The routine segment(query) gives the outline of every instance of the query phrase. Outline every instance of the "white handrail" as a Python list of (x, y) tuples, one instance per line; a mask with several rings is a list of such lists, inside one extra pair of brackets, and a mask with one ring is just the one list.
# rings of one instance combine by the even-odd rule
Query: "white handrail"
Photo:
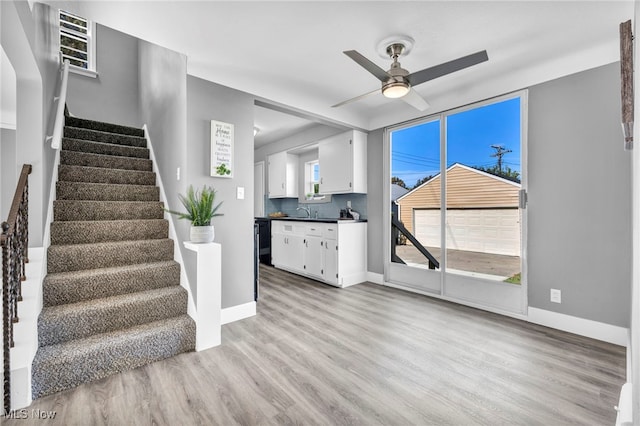
[(53, 99), (58, 102), (54, 125), (53, 135), (48, 137), (46, 141), (51, 140), (51, 145), (53, 149), (59, 149), (61, 145), (62, 136), (64, 125), (64, 113), (66, 101), (69, 66), (69, 60), (64, 60), (62, 70), (62, 79), (59, 96)]

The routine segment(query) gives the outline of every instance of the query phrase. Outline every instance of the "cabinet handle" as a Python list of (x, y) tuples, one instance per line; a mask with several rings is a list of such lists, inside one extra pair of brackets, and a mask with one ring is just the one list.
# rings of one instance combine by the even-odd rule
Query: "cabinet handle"
[(323, 184), (323, 179), (321, 176), (320, 183), (321, 184)]
[(284, 183), (282, 183), (281, 186), (282, 189), (284, 189)]

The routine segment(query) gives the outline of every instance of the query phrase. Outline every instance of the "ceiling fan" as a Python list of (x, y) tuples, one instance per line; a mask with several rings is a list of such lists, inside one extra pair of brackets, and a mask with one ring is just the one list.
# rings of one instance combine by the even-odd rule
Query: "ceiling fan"
[(385, 71), (354, 49), (342, 52), (380, 80), (382, 84), (380, 89), (352, 98), (334, 105), (331, 107), (338, 107), (364, 98), (380, 91), (387, 98), (399, 98), (420, 111), (426, 110), (430, 105), (412, 88), (423, 83), (475, 65), (488, 60), (488, 56), (486, 50), (481, 51), (447, 62), (412, 73), (402, 67), (398, 59), (404, 53), (408, 53), (405, 45), (406, 40), (392, 42), (386, 46), (386, 53), (393, 61), (389, 70)]

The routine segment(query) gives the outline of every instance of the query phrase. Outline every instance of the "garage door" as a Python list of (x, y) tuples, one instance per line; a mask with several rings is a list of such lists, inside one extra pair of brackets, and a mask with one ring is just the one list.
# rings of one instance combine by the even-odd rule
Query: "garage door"
[[(447, 210), (447, 247), (451, 249), (516, 256), (520, 256), (520, 218), (518, 209), (467, 209), (463, 210)], [(414, 210), (414, 226), (416, 238), (427, 247), (440, 247), (440, 210)]]

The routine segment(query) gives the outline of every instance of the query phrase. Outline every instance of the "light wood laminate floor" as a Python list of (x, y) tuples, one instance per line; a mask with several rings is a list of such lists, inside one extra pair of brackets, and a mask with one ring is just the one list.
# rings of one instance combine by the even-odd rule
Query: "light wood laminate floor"
[(186, 354), (38, 400), (26, 409), (29, 418), (33, 410), (56, 411), (54, 420), (3, 420), (3, 424), (118, 425), (264, 424), (269, 425), (305, 424), (422, 425), (612, 425), (615, 421), (614, 406), (625, 375), (625, 349), (619, 347), (465, 307), (372, 284), (362, 284), (341, 290), (267, 267), (261, 267), (261, 293), (257, 316), (223, 326), (223, 345), (206, 351)]

